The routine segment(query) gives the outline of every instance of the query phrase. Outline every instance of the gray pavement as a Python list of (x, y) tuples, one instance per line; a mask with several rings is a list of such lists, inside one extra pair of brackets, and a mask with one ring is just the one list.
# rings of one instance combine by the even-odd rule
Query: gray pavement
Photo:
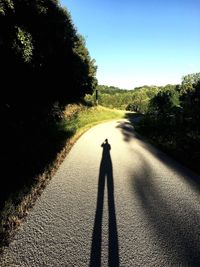
[[(129, 122), (125, 120), (121, 120), (101, 124), (92, 128), (79, 139), (70, 152), (22, 225), (8, 248), (6, 248), (0, 262), (0, 266), (29, 266), (50, 266), (55, 267), (63, 266), (67, 267), (76, 266), (118, 266), (122, 267), (137, 266), (147, 267), (164, 266), (200, 266), (200, 177), (191, 172), (168, 157), (163, 153), (149, 145), (135, 134)], [(106, 138), (111, 147), (101, 145)]]

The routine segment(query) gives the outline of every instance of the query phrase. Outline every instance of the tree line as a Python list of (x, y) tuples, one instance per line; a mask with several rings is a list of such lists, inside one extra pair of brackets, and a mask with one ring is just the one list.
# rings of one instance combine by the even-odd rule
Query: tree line
[[(200, 171), (199, 163), (200, 161), (200, 81), (200, 73), (194, 73), (183, 76), (181, 84), (169, 84), (165, 86), (144, 86), (138, 87), (132, 90), (125, 90), (112, 86), (101, 85), (97, 86), (99, 98), (99, 104), (112, 108), (124, 109), (124, 110), (137, 112), (141, 117), (140, 123), (134, 126), (138, 131), (147, 136), (155, 143), (178, 158), (183, 160), (186, 164), (199, 171)], [(92, 96), (86, 96), (87, 101), (95, 102), (95, 94)]]
[[(163, 87), (151, 86), (146, 86), (138, 87), (132, 90), (121, 89), (117, 87), (111, 86), (99, 85), (95, 88), (98, 90), (98, 100), (99, 104), (110, 108), (114, 108), (118, 109), (134, 111), (142, 113), (145, 113), (147, 110), (149, 102), (152, 97), (157, 94), (157, 92)], [(91, 95), (87, 95), (86, 98), (87, 100), (93, 102), (91, 103), (95, 103), (96, 94)]]
[(147, 111), (137, 127), (138, 130), (147, 136), (165, 150), (168, 151), (179, 158), (187, 165), (200, 172), (199, 162), (200, 160), (200, 73), (195, 73), (184, 76), (181, 85), (161, 90), (150, 100)]
[[(0, 109), (2, 129), (3, 136), (2, 141), (1, 152), (2, 164), (5, 168), (6, 175), (4, 180), (8, 186), (1, 187), (4, 194), (0, 193), (1, 197), (8, 192), (11, 187), (15, 188), (35, 172), (40, 172), (44, 167), (60, 148), (61, 144), (57, 145), (64, 136), (57, 124), (61, 118), (63, 109), (66, 104), (74, 101), (79, 101), (84, 97), (86, 93), (92, 93), (97, 83), (95, 61), (91, 58), (83, 37), (78, 33), (66, 8), (61, 7), (58, 0), (0, 0), (0, 63), (1, 85), (1, 98)], [(12, 164), (12, 168), (8, 167)]]

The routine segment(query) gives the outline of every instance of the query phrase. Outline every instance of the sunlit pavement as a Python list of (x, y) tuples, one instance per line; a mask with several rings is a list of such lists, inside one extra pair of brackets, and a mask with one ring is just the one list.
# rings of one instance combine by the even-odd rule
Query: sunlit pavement
[[(121, 120), (101, 124), (91, 129), (78, 140), (52, 180), (36, 203), (34, 207), (9, 246), (5, 251), (3, 257), (0, 262), (0, 266), (82, 266), (119, 266), (123, 267), (136, 266), (148, 267), (153, 266), (200, 266), (200, 177), (194, 174), (168, 157), (164, 154), (146, 143), (134, 133), (133, 128), (127, 120)], [(100, 146), (106, 138), (111, 147), (106, 156), (102, 154), (103, 147)]]

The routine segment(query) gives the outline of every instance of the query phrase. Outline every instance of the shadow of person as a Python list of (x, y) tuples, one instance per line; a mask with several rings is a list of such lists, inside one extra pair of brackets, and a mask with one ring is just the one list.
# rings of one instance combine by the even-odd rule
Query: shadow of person
[(105, 181), (107, 177), (108, 204), (109, 222), (109, 232), (108, 230), (109, 235), (108, 262), (108, 266), (115, 266), (115, 267), (119, 266), (119, 256), (118, 239), (116, 219), (115, 209), (114, 194), (113, 170), (111, 157), (110, 153), (111, 147), (107, 140), (107, 138), (101, 146), (103, 148), (102, 157), (100, 165), (99, 174), (98, 189), (96, 211), (93, 232), (91, 252), (90, 263), (90, 267), (96, 267), (101, 266), (101, 254), (102, 232), (102, 223), (103, 211), (104, 197)]

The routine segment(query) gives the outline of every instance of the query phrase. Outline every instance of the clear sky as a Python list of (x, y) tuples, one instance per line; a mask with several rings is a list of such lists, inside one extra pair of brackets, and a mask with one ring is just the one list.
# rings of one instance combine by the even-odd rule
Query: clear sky
[(79, 33), (85, 37), (86, 41), (86, 45), (90, 53), (91, 57), (95, 59), (98, 67), (97, 76), (99, 84), (112, 85), (123, 88), (132, 89), (137, 86), (148, 85), (164, 85), (170, 83), (180, 83), (182, 76), (191, 73), (200, 72), (200, 0), (60, 0), (61, 5), (66, 7), (71, 14), (74, 23)]

